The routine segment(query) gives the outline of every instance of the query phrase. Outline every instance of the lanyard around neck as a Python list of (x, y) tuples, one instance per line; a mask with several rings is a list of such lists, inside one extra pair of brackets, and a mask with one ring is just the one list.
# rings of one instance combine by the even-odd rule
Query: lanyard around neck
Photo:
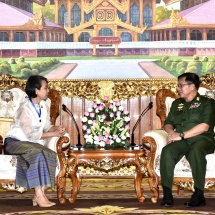
[(37, 109), (35, 105), (32, 101), (31, 99), (30, 101), (32, 105), (36, 111), (37, 114), (39, 118), (39, 122), (41, 122), (41, 108), (38, 109), (40, 110)]

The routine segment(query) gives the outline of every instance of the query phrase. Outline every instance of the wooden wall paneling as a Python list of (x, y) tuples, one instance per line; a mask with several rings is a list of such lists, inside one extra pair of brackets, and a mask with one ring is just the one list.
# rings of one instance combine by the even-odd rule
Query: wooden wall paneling
[(160, 129), (161, 127), (161, 123), (159, 118), (156, 114), (156, 108), (157, 110), (156, 103), (156, 96), (151, 96), (151, 99), (153, 103), (153, 108), (151, 118), (152, 124), (152, 128), (149, 130), (156, 129)]
[[(151, 130), (153, 122), (152, 123), (152, 119), (153, 109), (155, 107), (152, 107), (152, 109), (149, 110), (143, 115), (139, 124), (139, 138), (138, 140), (140, 144), (142, 142), (142, 138), (145, 132), (148, 132), (146, 131)], [(151, 97), (150, 96), (146, 96), (144, 97), (139, 97), (139, 103), (140, 101), (139, 107), (140, 105), (140, 110), (139, 117), (143, 111), (144, 110), (146, 109), (151, 101)]]
[[(131, 121), (130, 122), (130, 135), (132, 134), (132, 130), (140, 114), (140, 101), (139, 97), (135, 97), (137, 98), (132, 98), (127, 101), (129, 101), (129, 105), (130, 109), (129, 109)], [(139, 144), (139, 126), (135, 129), (134, 134), (134, 142), (135, 144)]]

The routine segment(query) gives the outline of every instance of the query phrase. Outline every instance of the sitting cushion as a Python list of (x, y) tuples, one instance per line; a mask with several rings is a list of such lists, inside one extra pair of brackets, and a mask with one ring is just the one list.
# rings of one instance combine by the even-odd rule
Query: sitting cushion
[(10, 155), (0, 155), (0, 180), (5, 179), (10, 179), (14, 180), (16, 175), (16, 163), (17, 161), (16, 156)]

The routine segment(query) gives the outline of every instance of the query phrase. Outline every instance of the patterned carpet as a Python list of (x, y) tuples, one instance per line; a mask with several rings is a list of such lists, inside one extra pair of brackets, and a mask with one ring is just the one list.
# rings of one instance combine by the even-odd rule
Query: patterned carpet
[[(86, 215), (90, 214), (101, 215), (130, 215), (151, 214), (155, 215), (168, 214), (177, 214), (181, 215), (194, 214), (215, 214), (214, 210), (215, 194), (214, 190), (206, 191), (205, 195), (207, 199), (207, 204), (205, 207), (193, 208), (187, 208), (182, 204), (191, 197), (192, 193), (189, 191), (185, 191), (184, 195), (177, 195), (174, 189), (174, 206), (167, 208), (160, 206), (162, 194), (157, 203), (152, 203), (150, 199), (152, 195), (145, 180), (143, 183), (144, 194), (146, 198), (145, 202), (141, 203), (137, 200), (134, 188), (133, 181), (129, 179), (123, 180), (113, 180), (109, 179), (103, 180), (99, 179), (97, 180), (87, 179), (82, 181), (81, 188), (76, 201), (73, 205), (68, 201), (64, 204), (59, 204), (56, 196), (56, 192), (52, 191), (47, 191), (47, 196), (58, 204), (50, 208), (33, 207), (31, 199), (33, 195), (34, 191), (28, 191), (22, 194), (12, 191), (8, 191), (0, 190), (0, 214), (5, 215), (28, 215), (39, 214), (43, 215), (50, 214), (79, 214)], [(65, 194), (67, 199), (70, 195), (70, 182), (67, 182), (67, 188)]]

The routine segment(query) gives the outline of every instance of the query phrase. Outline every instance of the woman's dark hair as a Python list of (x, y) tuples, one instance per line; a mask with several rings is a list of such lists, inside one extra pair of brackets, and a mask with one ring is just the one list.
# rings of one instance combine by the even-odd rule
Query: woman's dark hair
[(45, 77), (37, 75), (33, 75), (29, 77), (26, 83), (25, 91), (29, 98), (36, 98), (37, 96), (35, 91), (36, 91), (37, 88), (39, 91), (42, 86), (42, 81), (46, 81), (47, 84), (48, 82), (48, 81)]
[(185, 80), (187, 83), (194, 84), (197, 90), (199, 89), (201, 83), (200, 79), (198, 75), (194, 73), (185, 73), (181, 74), (179, 77), (178, 75), (178, 80), (184, 77), (185, 77)]

